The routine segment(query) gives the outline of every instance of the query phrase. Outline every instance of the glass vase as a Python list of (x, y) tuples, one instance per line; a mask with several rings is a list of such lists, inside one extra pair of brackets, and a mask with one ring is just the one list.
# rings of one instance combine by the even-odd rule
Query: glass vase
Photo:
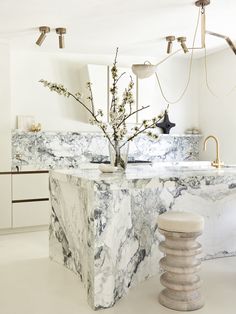
[(110, 158), (110, 162), (112, 166), (117, 167), (117, 170), (122, 171), (123, 171), (126, 169), (128, 161), (129, 143), (130, 142), (125, 143), (124, 141), (122, 142), (118, 141), (112, 146), (109, 142), (109, 150)]

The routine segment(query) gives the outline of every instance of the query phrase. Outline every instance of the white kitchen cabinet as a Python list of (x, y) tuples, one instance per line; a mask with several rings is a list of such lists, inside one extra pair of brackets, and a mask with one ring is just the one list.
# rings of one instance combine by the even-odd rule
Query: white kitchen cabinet
[(49, 178), (48, 173), (37, 172), (29, 173), (18, 173), (12, 175), (12, 227), (14, 228), (31, 227), (33, 226), (48, 225), (49, 223), (50, 203), (49, 198)]
[(12, 195), (13, 201), (16, 200), (24, 200), (35, 199), (48, 198), (49, 196), (48, 177), (48, 173), (29, 173), (25, 174), (13, 174), (12, 179)]
[(22, 227), (36, 226), (43, 225), (48, 225), (49, 223), (49, 212), (50, 206), (49, 201), (34, 201), (30, 202), (12, 203), (13, 219), (13, 228)]
[(11, 228), (11, 174), (0, 174), (0, 228)]

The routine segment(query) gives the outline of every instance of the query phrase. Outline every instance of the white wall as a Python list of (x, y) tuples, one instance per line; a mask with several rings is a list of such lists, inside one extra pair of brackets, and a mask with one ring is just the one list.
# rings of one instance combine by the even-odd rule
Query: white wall
[[(180, 134), (184, 133), (187, 128), (199, 127), (199, 108), (198, 110), (199, 95), (198, 91), (199, 87), (199, 82), (198, 78), (199, 72), (198, 61), (194, 61), (193, 64), (192, 73), (190, 83), (186, 93), (182, 99), (177, 104), (170, 104), (169, 111), (170, 121), (176, 123), (176, 127), (170, 133)], [(186, 86), (188, 80), (189, 62), (189, 58), (176, 58), (174, 57), (158, 67), (157, 71), (164, 93), (168, 100), (172, 102), (178, 99)], [(167, 107), (167, 103), (163, 98), (157, 83), (156, 77), (154, 75), (147, 79), (139, 80), (139, 106), (152, 105), (148, 109), (142, 112), (141, 118), (150, 118), (156, 115)]]
[[(230, 49), (226, 49), (226, 50), (213, 54), (208, 57), (207, 56), (208, 79), (210, 87), (220, 98), (214, 97), (208, 90), (205, 83), (204, 66), (204, 60), (201, 60), (201, 79), (200, 102), (199, 104), (200, 114), (199, 118), (200, 122), (200, 127), (203, 133), (204, 137), (211, 134), (218, 136), (220, 143), (222, 160), (226, 163), (236, 163), (236, 89), (229, 95), (226, 94), (235, 86), (236, 87), (236, 57)], [(213, 160), (215, 157), (215, 143), (210, 143), (210, 141), (206, 152), (202, 152), (201, 159), (208, 160)]]
[[(79, 75), (79, 69), (87, 63), (94, 64), (112, 64), (114, 56), (104, 56), (80, 55), (60, 53), (55, 54), (49, 53), (14, 50), (11, 53), (11, 78), (12, 128), (16, 128), (16, 115), (34, 115), (39, 122), (41, 122), (44, 130), (63, 130), (96, 131), (96, 128), (86, 123), (87, 119), (87, 113), (72, 99), (68, 99), (51, 92), (43, 87), (38, 81), (42, 78), (51, 81), (61, 83), (68, 87), (72, 91), (77, 91), (81, 86)], [(183, 133), (185, 129), (194, 126), (198, 127), (198, 94), (196, 89), (197, 83), (196, 75), (193, 72), (193, 77), (188, 91), (183, 100), (179, 103), (170, 107), (170, 119), (178, 125), (171, 133)], [(177, 59), (179, 60), (167, 62), (160, 67), (160, 74), (165, 91), (172, 99), (178, 96), (185, 84), (187, 79), (187, 72), (186, 67), (189, 60), (181, 59)], [(151, 116), (158, 113), (167, 106), (160, 95), (156, 82), (152, 80), (152, 85), (144, 96), (146, 104), (151, 104), (155, 106)], [(130, 57), (119, 56), (118, 62), (120, 66), (130, 66), (134, 63), (143, 62), (143, 58), (137, 57), (134, 58)], [(194, 66), (194, 71), (198, 71), (198, 67)]]
[[(80, 69), (86, 64), (112, 64), (114, 56), (104, 56), (82, 55), (59, 53), (55, 54), (49, 53), (15, 50), (11, 50), (11, 81), (9, 86), (8, 79), (9, 55), (6, 49), (1, 49), (1, 80), (5, 86), (1, 95), (1, 105), (4, 103), (9, 104), (10, 99), (6, 92), (11, 87), (12, 128), (16, 127), (16, 115), (34, 115), (39, 122), (42, 122), (43, 130), (63, 130), (96, 131), (95, 127), (80, 121), (87, 121), (87, 116), (74, 100), (69, 100), (50, 92), (37, 82), (41, 78), (65, 84), (68, 88), (75, 91), (82, 86), (78, 74)], [(217, 135), (220, 139), (222, 159), (227, 163), (236, 163), (236, 148), (234, 140), (236, 107), (235, 103), (236, 97), (236, 90), (232, 93), (219, 99), (211, 95), (206, 88), (203, 65), (204, 59), (194, 60), (192, 77), (188, 91), (181, 102), (170, 106), (169, 114), (171, 121), (175, 122), (177, 126), (171, 133), (183, 133), (187, 127), (200, 127), (204, 136), (211, 134)], [(236, 57), (229, 48), (225, 50), (208, 56), (208, 70), (209, 82), (212, 88), (217, 94), (224, 95), (234, 86), (236, 74)], [(172, 99), (176, 98), (184, 87), (187, 79), (188, 59), (174, 58), (159, 66), (158, 70), (166, 95)], [(144, 114), (144, 118), (155, 115), (167, 105), (161, 96), (154, 76), (149, 80), (140, 81), (139, 92), (142, 96), (139, 100), (139, 105), (152, 104), (152, 109)], [(130, 66), (134, 63), (144, 62), (143, 58), (119, 56), (119, 66)], [(212, 160), (215, 156), (215, 147), (213, 143), (209, 143), (209, 147), (206, 153), (201, 154), (201, 159)], [(149, 91), (141, 94), (140, 89)]]
[(0, 43), (0, 171), (9, 171), (11, 168), (11, 144), (10, 111), (10, 69), (9, 48), (9, 44)]

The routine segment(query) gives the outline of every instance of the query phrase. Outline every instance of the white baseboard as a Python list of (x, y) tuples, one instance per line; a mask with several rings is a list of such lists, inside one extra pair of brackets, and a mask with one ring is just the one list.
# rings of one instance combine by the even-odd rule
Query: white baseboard
[(50, 228), (49, 227), (48, 225), (43, 225), (41, 226), (35, 226), (19, 228), (12, 228), (4, 229), (0, 229), (0, 235), (12, 234), (19, 233), (35, 232), (38, 231), (46, 231)]

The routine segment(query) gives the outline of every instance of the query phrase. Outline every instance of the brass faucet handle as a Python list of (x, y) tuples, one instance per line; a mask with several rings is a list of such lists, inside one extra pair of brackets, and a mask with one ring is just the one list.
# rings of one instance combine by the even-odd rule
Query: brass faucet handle
[(212, 162), (211, 165), (216, 168), (222, 168), (220, 167), (224, 166), (224, 162), (220, 161), (221, 160), (217, 161), (216, 160)]

